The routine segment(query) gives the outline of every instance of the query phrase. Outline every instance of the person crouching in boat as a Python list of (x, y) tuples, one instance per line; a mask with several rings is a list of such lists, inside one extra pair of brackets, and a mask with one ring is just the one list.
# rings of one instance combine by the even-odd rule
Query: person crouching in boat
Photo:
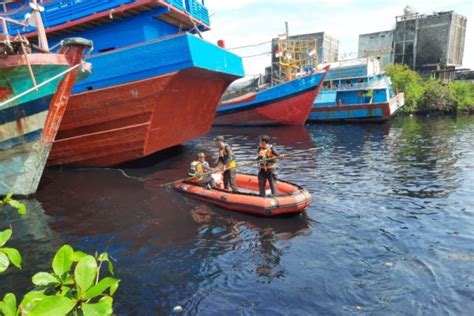
[(198, 153), (197, 160), (191, 163), (190, 168), (188, 172), (188, 176), (193, 178), (188, 181), (206, 187), (209, 189), (215, 187), (215, 182), (210, 173), (213, 169), (211, 168), (209, 164), (206, 160), (205, 154), (201, 152), (202, 153)]
[(223, 174), (224, 188), (227, 190), (231, 190), (234, 192), (238, 192), (236, 184), (236, 162), (233, 151), (230, 145), (226, 144), (223, 136), (217, 136), (215, 139), (215, 144), (219, 151), (219, 157), (216, 163), (217, 168), (223, 170)]
[(259, 137), (259, 142), (258, 155), (257, 160), (261, 161), (259, 164), (260, 169), (258, 175), (259, 188), (259, 192), (260, 196), (266, 196), (266, 182), (268, 181), (273, 196), (278, 194), (276, 186), (277, 179), (276, 174), (276, 160), (279, 154), (275, 149), (270, 143), (270, 136), (264, 135)]

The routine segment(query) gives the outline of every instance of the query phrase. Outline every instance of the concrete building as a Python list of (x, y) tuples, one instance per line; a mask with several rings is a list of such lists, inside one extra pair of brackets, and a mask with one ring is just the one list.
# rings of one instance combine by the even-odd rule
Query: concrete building
[(388, 65), (393, 63), (393, 29), (388, 31), (384, 31), (366, 34), (359, 35), (358, 54), (358, 58), (363, 58), (374, 57), (378, 59), (381, 67), (383, 69)]
[(462, 65), (464, 49), (467, 18), (452, 11), (447, 12), (438, 12), (431, 15), (422, 15), (415, 13), (396, 17), (396, 26), (393, 35), (394, 63), (401, 64), (405, 64), (420, 72), (430, 72), (451, 69)]

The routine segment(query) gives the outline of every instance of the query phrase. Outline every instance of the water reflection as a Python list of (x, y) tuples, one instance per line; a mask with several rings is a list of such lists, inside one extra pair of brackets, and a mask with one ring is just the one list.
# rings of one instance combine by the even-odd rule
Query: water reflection
[[(472, 265), (474, 238), (474, 154), (474, 117), (435, 119), (400, 118), (383, 125), (311, 125), (304, 128), (220, 128), (188, 144), (157, 155), (146, 161), (116, 169), (47, 169), (36, 200), (30, 201), (28, 216), (21, 220), (15, 213), (0, 214), (0, 223), (13, 223), (15, 234), (11, 246), (18, 247), (25, 255), (24, 271), (12, 270), (1, 276), (0, 293), (12, 287), (18, 294), (29, 288), (31, 275), (38, 270), (48, 270), (53, 253), (65, 241), (85, 251), (103, 250), (108, 246), (122, 281), (116, 302), (118, 315), (169, 314), (175, 305), (183, 305), (186, 314), (269, 314), (274, 315), (355, 314), (359, 305), (366, 314), (465, 314), (474, 309)], [(280, 177), (304, 185), (313, 195), (313, 204), (301, 216), (286, 218), (259, 218), (223, 210), (161, 187), (162, 183), (185, 177), (189, 163), (200, 150), (214, 156), (213, 137), (224, 134), (234, 148), (241, 162), (254, 158), (258, 135), (266, 133), (273, 137), (274, 143), (285, 151), (319, 148), (314, 152), (282, 161), (278, 172)], [(255, 173), (257, 168), (251, 167), (246, 170)]]

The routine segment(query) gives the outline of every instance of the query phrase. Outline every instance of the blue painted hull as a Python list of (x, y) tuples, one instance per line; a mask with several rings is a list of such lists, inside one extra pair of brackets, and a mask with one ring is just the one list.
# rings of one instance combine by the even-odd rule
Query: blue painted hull
[(211, 72), (215, 72), (216, 76), (220, 74), (232, 76), (238, 78), (245, 75), (240, 57), (236, 56), (217, 46), (191, 35), (186, 34), (177, 36), (163, 38), (119, 49), (106, 53), (90, 55), (86, 60), (93, 65), (94, 73), (85, 80), (74, 86), (73, 93), (79, 93), (99, 89), (103, 89), (156, 77), (192, 68), (197, 68)]
[(1, 175), (0, 188), (0, 196), (12, 192), (18, 195), (28, 195), (34, 193), (37, 188), (52, 145), (41, 141), (42, 134), (53, 95), (50, 95), (22, 104), (0, 110), (0, 171)]

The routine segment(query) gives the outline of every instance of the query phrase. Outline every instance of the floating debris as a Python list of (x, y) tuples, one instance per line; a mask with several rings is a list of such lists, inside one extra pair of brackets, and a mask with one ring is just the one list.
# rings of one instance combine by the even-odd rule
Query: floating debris
[(178, 305), (173, 308), (173, 312), (177, 313), (181, 313), (183, 310), (183, 308), (179, 305)]
[(388, 268), (392, 268), (394, 265), (394, 263), (392, 262), (385, 262), (385, 266)]

